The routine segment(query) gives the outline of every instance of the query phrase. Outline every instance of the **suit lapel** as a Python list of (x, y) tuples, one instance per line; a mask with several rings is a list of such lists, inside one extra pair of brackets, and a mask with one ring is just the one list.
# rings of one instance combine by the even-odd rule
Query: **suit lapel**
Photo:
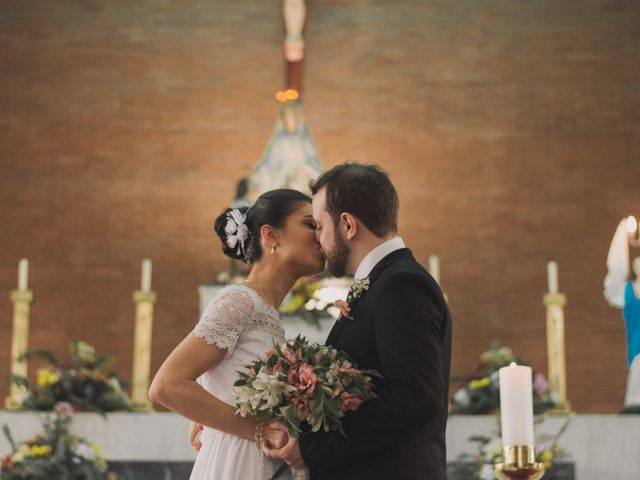
[[(413, 258), (412, 252), (407, 247), (393, 251), (377, 263), (369, 275), (369, 288), (354, 300), (350, 306), (350, 311), (352, 315), (355, 311), (356, 307), (360, 301), (365, 297), (371, 288), (372, 285), (388, 265), (401, 258)], [(334, 324), (326, 340), (326, 344), (334, 346), (338, 338), (346, 323), (353, 320), (341, 316)]]

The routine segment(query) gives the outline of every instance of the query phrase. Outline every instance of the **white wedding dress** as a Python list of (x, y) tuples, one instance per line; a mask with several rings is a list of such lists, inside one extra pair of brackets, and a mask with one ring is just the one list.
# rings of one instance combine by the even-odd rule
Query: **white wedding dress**
[[(222, 361), (199, 377), (198, 383), (215, 397), (235, 407), (233, 384), (238, 378), (238, 371), (246, 371), (246, 366), (272, 348), (274, 340), (280, 344), (285, 341), (283, 326), (276, 309), (266, 304), (255, 291), (243, 285), (233, 285), (224, 288), (206, 308), (191, 334), (202, 338), (210, 345), (215, 345), (228, 351)], [(257, 480), (270, 479), (282, 462), (264, 458), (254, 441), (221, 432), (206, 426), (200, 435), (201, 445), (189, 480)], [(297, 471), (293, 478), (300, 480), (308, 477), (308, 471)]]

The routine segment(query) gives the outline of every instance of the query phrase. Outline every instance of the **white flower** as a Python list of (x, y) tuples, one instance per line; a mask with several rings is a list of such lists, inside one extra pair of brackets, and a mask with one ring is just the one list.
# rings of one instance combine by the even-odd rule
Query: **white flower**
[(282, 402), (285, 395), (295, 390), (295, 387), (287, 384), (284, 376), (281, 372), (268, 373), (265, 368), (261, 368), (250, 386), (233, 387), (237, 402), (240, 406), (237, 412), (241, 415), (252, 414), (258, 411), (270, 410), (278, 405)]
[(81, 458), (92, 461), (97, 458), (97, 452), (87, 444), (83, 442), (78, 442), (72, 449), (75, 455)]
[(463, 389), (458, 390), (453, 396), (453, 400), (458, 404), (464, 407), (468, 406), (471, 402), (471, 398), (467, 390), (463, 388)]
[(245, 243), (250, 234), (249, 230), (245, 223), (246, 215), (242, 214), (239, 209), (233, 209), (228, 212), (227, 222), (225, 226), (225, 232), (227, 236), (226, 241), (227, 245), (231, 248), (235, 248), (239, 243), (239, 250), (244, 253), (245, 249)]
[(339, 367), (337, 363), (332, 363), (327, 371), (325, 375), (325, 379), (326, 383), (330, 388), (335, 386), (338, 379)]
[(30, 448), (25, 444), (21, 444), (18, 448), (16, 452), (11, 456), (11, 461), (14, 463), (18, 463), (24, 461), (25, 457), (30, 456)]
[(482, 480), (494, 480), (493, 466), (490, 464), (484, 463), (486, 464), (483, 464), (479, 472), (479, 479)]
[(483, 451), (483, 457), (489, 462), (493, 462), (497, 458), (499, 458), (502, 454), (502, 442), (500, 438), (495, 438), (489, 443), (484, 446)]
[(249, 387), (245, 386), (238, 386), (234, 387), (234, 391), (236, 402), (240, 406), (236, 413), (239, 413), (244, 418), (248, 413), (249, 415), (253, 414), (253, 409), (250, 402), (253, 392)]

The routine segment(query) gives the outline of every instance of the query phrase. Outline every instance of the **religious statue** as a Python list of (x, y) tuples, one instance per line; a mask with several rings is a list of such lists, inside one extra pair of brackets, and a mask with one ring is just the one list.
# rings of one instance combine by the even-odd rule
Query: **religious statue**
[(627, 219), (620, 222), (612, 240), (607, 259), (607, 266), (608, 272), (604, 281), (604, 295), (611, 306), (622, 309), (626, 330), (628, 367), (629, 371), (623, 412), (640, 412), (640, 257), (635, 258), (632, 263), (631, 271), (633, 275), (630, 281), (629, 256), (630, 233), (627, 227)]
[(249, 176), (249, 197), (255, 200), (261, 193), (278, 188), (290, 188), (309, 193), (309, 181), (316, 178), (320, 175), (322, 168), (313, 138), (305, 123), (302, 108), (296, 99), (289, 98), (295, 95), (296, 91), (286, 91), (289, 97), (280, 103), (276, 124), (272, 135), (261, 159), (254, 168), (254, 172)]

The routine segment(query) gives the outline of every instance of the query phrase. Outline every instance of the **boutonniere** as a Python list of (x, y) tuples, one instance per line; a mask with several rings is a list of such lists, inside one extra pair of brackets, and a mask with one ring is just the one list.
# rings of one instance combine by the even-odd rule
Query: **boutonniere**
[(369, 287), (369, 279), (367, 276), (366, 278), (354, 281), (350, 286), (346, 301), (344, 300), (338, 300), (334, 303), (340, 310), (340, 316), (349, 319), (354, 319), (350, 314), (351, 308), (351, 304), (365, 292)]
[(366, 278), (356, 280), (351, 284), (347, 298), (347, 302), (350, 304), (355, 300), (361, 296), (369, 287), (369, 277), (364, 277)]

